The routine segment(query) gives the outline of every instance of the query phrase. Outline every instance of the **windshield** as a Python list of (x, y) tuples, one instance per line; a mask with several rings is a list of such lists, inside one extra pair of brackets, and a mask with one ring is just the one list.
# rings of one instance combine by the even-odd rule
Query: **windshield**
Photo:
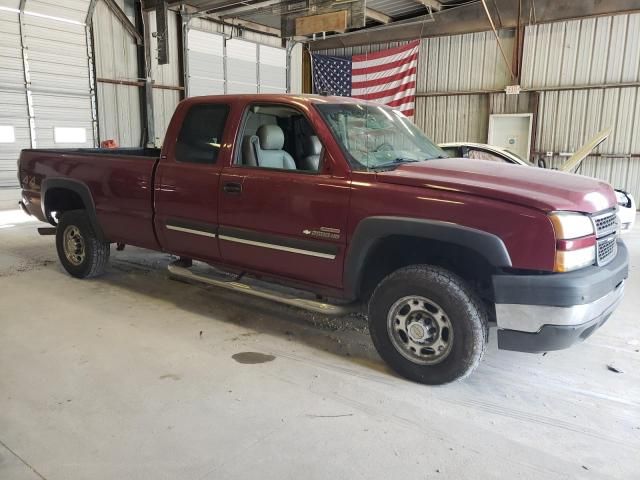
[(400, 113), (385, 106), (374, 106), (362, 104), (321, 104), (316, 106), (328, 124), (340, 146), (347, 155), (354, 168), (363, 169), (393, 168), (399, 164), (447, 157), (446, 153), (426, 137), (413, 123)]

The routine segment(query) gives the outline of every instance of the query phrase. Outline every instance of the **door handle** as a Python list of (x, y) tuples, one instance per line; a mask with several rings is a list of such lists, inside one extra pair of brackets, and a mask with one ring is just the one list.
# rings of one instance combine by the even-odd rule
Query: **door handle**
[(228, 182), (223, 184), (223, 190), (225, 193), (232, 194), (240, 194), (242, 191), (242, 186), (240, 183), (232, 182)]

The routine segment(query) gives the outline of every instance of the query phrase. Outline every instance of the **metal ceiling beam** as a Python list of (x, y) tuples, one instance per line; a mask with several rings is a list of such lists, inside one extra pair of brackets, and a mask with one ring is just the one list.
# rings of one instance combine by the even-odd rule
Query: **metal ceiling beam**
[(434, 11), (438, 11), (442, 9), (443, 6), (441, 2), (437, 0), (419, 0), (418, 2), (431, 9)]
[(275, 28), (271, 27), (255, 22), (238, 18), (224, 20), (224, 24), (229, 25), (240, 27), (245, 27), (250, 30), (259, 32), (264, 33), (269, 35), (280, 36), (282, 30)]
[[(208, 13), (214, 13), (226, 17), (234, 16), (241, 13), (245, 13), (252, 10), (262, 9), (265, 8), (280, 4), (284, 0), (271, 0), (259, 1), (254, 3), (240, 2), (236, 0), (233, 5), (228, 8), (224, 7), (214, 9), (210, 8)], [(241, 3), (241, 5), (237, 4)]]
[(136, 40), (136, 44), (141, 45), (143, 44), (143, 39), (141, 34), (137, 30), (134, 24), (133, 24), (115, 1), (116, 0), (103, 0), (106, 5), (107, 6), (129, 34)]
[(393, 19), (389, 16), (379, 11), (369, 8), (365, 8), (365, 16), (370, 19), (382, 24), (386, 24), (391, 23)]

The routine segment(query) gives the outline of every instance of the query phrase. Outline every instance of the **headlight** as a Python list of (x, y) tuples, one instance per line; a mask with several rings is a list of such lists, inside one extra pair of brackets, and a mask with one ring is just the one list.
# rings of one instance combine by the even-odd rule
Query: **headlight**
[(594, 226), (590, 218), (583, 214), (568, 212), (558, 212), (548, 215), (553, 225), (556, 236), (556, 239), (565, 240), (569, 240), (595, 234)]
[(566, 272), (592, 265), (595, 261), (596, 248), (594, 243), (592, 246), (576, 250), (568, 251), (557, 250), (556, 253), (554, 265), (554, 271), (559, 272)]
[(596, 241), (594, 225), (589, 217), (583, 214), (568, 212), (557, 212), (550, 215), (549, 217), (553, 225), (556, 237), (556, 250), (554, 266), (554, 271), (559, 272), (567, 272), (591, 265), (595, 262), (596, 256)]

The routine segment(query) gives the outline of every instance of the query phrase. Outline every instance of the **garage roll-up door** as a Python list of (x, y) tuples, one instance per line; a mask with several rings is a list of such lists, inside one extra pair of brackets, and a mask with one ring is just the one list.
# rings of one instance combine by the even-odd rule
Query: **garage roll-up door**
[[(84, 22), (89, 0), (70, 0), (61, 5), (35, 0), (28, 0), (22, 3), (8, 4), (0, 13), (0, 187), (18, 187), (16, 168), (20, 150), (24, 148), (77, 147), (92, 147), (95, 142), (95, 118), (88, 38)], [(18, 8), (24, 6), (21, 23)]]
[(94, 147), (94, 142), (91, 91), (87, 50), (87, 40), (84, 24), (60, 21), (31, 15), (24, 15), (25, 41), (29, 51), (29, 65), (33, 106), (35, 115), (36, 143), (38, 148), (61, 148)]
[(287, 72), (286, 57), (286, 49), (278, 48), (262, 45), (259, 46), (259, 88), (261, 93), (286, 93), (286, 76)]
[(16, 173), (16, 163), (21, 149), (30, 147), (29, 125), (23, 64), (18, 13), (0, 10), (0, 153), (0, 187), (13, 187), (18, 185)]
[(231, 39), (226, 42), (227, 62), (227, 93), (257, 93), (258, 89), (257, 76), (257, 44), (239, 39)]
[(224, 38), (222, 35), (194, 30), (189, 30), (188, 35), (188, 88), (190, 96), (208, 95), (225, 94), (224, 66)]

